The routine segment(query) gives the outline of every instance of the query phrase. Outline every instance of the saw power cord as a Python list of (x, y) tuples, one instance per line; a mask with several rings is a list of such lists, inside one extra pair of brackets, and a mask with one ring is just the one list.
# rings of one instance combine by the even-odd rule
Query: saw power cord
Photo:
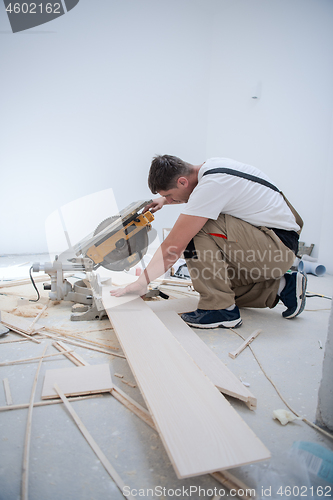
[(34, 302), (35, 302), (39, 301), (40, 297), (40, 294), (33, 279), (31, 272), (32, 272), (33, 266), (31, 266), (29, 270), (29, 275), (33, 286), (37, 293), (37, 297), (39, 298), (35, 299), (29, 299), (29, 301)]
[[(249, 344), (248, 346), (252, 353), (260, 368), (267, 379), (271, 384), (274, 388), (280, 398), (283, 402), (294, 415), (301, 418), (302, 421), (331, 439), (333, 439), (333, 435), (326, 431), (321, 428), (296, 412), (289, 404), (282, 395), (281, 393), (272, 380), (267, 374), (258, 358), (253, 350), (252, 346)], [(235, 330), (231, 328), (228, 329), (235, 333), (244, 340), (246, 339)]]
[(309, 292), (306, 293), (306, 298), (318, 297), (327, 299), (332, 300), (332, 297), (327, 296), (320, 294)]

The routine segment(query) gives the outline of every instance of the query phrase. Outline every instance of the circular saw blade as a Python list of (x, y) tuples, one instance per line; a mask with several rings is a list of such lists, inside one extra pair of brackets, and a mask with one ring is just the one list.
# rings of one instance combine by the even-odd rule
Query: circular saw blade
[[(120, 238), (117, 243), (115, 249), (105, 256), (100, 265), (110, 270), (117, 271), (121, 271), (134, 266), (140, 261), (145, 254), (149, 243), (148, 238), (148, 230), (145, 226), (139, 232), (132, 236), (127, 240)], [(94, 235), (96, 235), (120, 217), (114, 216), (106, 219), (99, 224), (95, 230)]]

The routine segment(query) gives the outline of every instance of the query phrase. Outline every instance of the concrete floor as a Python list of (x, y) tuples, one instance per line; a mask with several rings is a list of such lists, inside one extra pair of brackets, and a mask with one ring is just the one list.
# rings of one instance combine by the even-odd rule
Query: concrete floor
[[(272, 418), (273, 409), (287, 409), (247, 348), (235, 361), (228, 356), (228, 352), (237, 348), (243, 340), (231, 330), (214, 329), (209, 331), (195, 330), (232, 372), (250, 385), (250, 389), (258, 400), (258, 408), (252, 412), (242, 403), (232, 398), (228, 400), (272, 453), (272, 459), (265, 463), (244, 466), (230, 471), (252, 488), (256, 488), (257, 498), (285, 498), (277, 493), (279, 486), (306, 486), (307, 498), (316, 498), (304, 468), (290, 453), (294, 441), (309, 441), (333, 450), (333, 441), (302, 422), (297, 420), (284, 426)], [(138, 498), (172, 498), (172, 490), (185, 487), (185, 491), (177, 498), (188, 498), (192, 486), (191, 500), (212, 498), (213, 488), (224, 489), (210, 474), (184, 480), (177, 479), (158, 434), (108, 394), (94, 399), (75, 402), (73, 406), (87, 428), (124, 481)], [(280, 303), (274, 310), (242, 309), (243, 326), (237, 330), (244, 338), (260, 327), (263, 331), (251, 345), (267, 374), (274, 382), (292, 408), (311, 421), (315, 420), (318, 388), (320, 381), (331, 301), (323, 298), (309, 298), (303, 315), (293, 320), (284, 320), (280, 314), (284, 308)], [(77, 500), (117, 500), (123, 497), (83, 437), (63, 404), (33, 408), (29, 481), (29, 499), (34, 500)], [(0, 500), (17, 500), (20, 496), (23, 448), (26, 427), (27, 409), (0, 412)], [(48, 308), (48, 317), (40, 319), (40, 324), (81, 335), (106, 345), (120, 347), (108, 321), (78, 323), (69, 321), (71, 303), (63, 302)], [(0, 367), (0, 379), (8, 378), (14, 404), (28, 403), (38, 362)], [(31, 341), (1, 344), (1, 361), (12, 360), (40, 355), (45, 346), (49, 344), (48, 353), (57, 352), (46, 338), (39, 346)], [(110, 363), (111, 374), (121, 372), (126, 380), (136, 383), (126, 360), (78, 347), (72, 347), (91, 364)], [(0, 310), (11, 311), (20, 303), (21, 297), (35, 298), (35, 293), (31, 285), (0, 289)], [(43, 262), (43, 256), (0, 258), (0, 270), (4, 276), (6, 266), (17, 265), (15, 277), (27, 276), (28, 265), (18, 266), (24, 262), (38, 260)], [(309, 274), (308, 291), (332, 296), (333, 276), (316, 277)], [(75, 366), (67, 359), (60, 356), (43, 361), (35, 401), (40, 401), (44, 374), (47, 369)], [(139, 389), (121, 383), (120, 379), (113, 377), (115, 383), (139, 403), (145, 405)], [(6, 405), (4, 390), (0, 388), (0, 406)], [(0, 340), (19, 338), (17, 334), (11, 333)], [(47, 303), (47, 292), (42, 291), (41, 303)], [(326, 497), (332, 497), (332, 490), (326, 489)], [(158, 487), (165, 488), (170, 492), (161, 490), (147, 491)], [(230, 494), (226, 488), (224, 496)]]

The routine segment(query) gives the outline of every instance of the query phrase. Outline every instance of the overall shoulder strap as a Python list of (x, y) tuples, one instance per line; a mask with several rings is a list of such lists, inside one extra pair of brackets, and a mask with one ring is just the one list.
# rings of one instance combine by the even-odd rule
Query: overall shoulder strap
[(203, 173), (203, 176), (210, 174), (221, 173), (227, 174), (246, 179), (250, 181), (258, 183), (263, 185), (275, 191), (280, 193), (283, 197), (288, 206), (295, 217), (296, 223), (300, 226), (300, 230), (298, 231), (299, 235), (304, 224), (302, 219), (298, 213), (285, 196), (282, 191), (279, 190), (276, 186), (265, 180), (256, 176), (242, 172), (237, 170), (226, 168), (214, 168), (207, 171)]
[(207, 171), (203, 173), (203, 176), (210, 174), (221, 173), (223, 173), (243, 178), (254, 182), (259, 183), (275, 191), (280, 192), (280, 191), (276, 186), (265, 180), (253, 175), (242, 172), (241, 172), (237, 170), (226, 168), (215, 168), (213, 169), (207, 170)]

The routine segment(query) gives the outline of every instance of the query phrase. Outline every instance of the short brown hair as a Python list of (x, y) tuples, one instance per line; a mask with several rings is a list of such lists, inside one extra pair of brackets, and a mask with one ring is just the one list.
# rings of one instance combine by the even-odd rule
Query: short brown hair
[(153, 158), (148, 177), (148, 185), (152, 193), (156, 194), (161, 191), (166, 191), (176, 186), (177, 179), (182, 176), (187, 175), (190, 173), (192, 165), (184, 161), (177, 157), (169, 155), (164, 155), (162, 156), (158, 155)]

